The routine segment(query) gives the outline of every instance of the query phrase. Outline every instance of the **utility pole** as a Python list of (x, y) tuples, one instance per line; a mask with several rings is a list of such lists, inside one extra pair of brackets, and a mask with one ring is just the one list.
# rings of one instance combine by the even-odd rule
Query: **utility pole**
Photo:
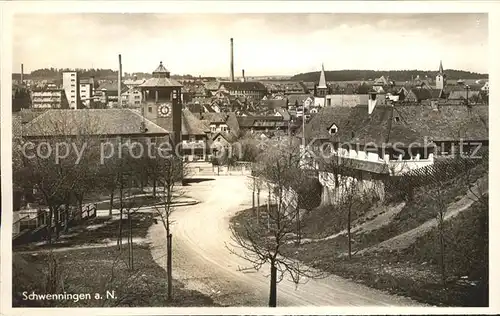
[(119, 62), (118, 79), (118, 105), (120, 109), (122, 107), (121, 96), (121, 89), (122, 73), (122, 69), (121, 54), (119, 54), (118, 57)]
[(466, 104), (468, 107), (469, 103), (468, 93), (469, 89), (469, 85), (466, 85)]

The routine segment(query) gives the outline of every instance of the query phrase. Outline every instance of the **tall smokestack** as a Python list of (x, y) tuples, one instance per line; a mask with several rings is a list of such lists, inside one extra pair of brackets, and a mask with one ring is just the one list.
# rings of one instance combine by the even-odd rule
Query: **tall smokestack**
[(234, 50), (233, 46), (234, 46), (233, 42), (233, 38), (231, 38), (230, 41), (231, 48), (230, 55), (231, 53), (230, 60), (230, 68), (231, 82), (234, 82)]
[(24, 70), (22, 62), (21, 64), (21, 79), (20, 77), (21, 81), (21, 84), (24, 84)]
[(245, 82), (246, 80), (245, 75), (245, 71), (246, 70), (242, 69), (242, 80), (241, 78), (242, 82)]
[(121, 107), (122, 107), (121, 96), (121, 90), (122, 72), (122, 68), (121, 55), (120, 53), (118, 57), (119, 61), (119, 65), (118, 78), (118, 106)]

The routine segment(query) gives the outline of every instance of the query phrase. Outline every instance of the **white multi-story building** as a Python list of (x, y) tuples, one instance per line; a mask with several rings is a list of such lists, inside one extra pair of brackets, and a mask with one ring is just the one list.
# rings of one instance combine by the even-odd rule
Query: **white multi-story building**
[(63, 89), (64, 89), (68, 104), (70, 109), (77, 109), (81, 107), (79, 105), (81, 101), (80, 96), (80, 90), (79, 77), (77, 71), (67, 71), (63, 73)]
[(94, 84), (93, 79), (81, 79), (79, 83), (79, 89), (80, 99), (83, 105), (84, 105), (89, 108), (91, 101), (91, 100), (94, 96)]
[(32, 108), (37, 109), (51, 109), (66, 108), (67, 106), (65, 92), (63, 89), (33, 89), (31, 92), (31, 96)]

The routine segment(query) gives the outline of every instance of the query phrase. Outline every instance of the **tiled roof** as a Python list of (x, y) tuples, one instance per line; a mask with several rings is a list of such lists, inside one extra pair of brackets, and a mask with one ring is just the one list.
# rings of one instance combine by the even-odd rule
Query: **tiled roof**
[[(114, 82), (101, 82), (101, 84), (99, 86), (98, 90), (115, 91), (117, 92), (118, 90), (118, 82), (116, 81), (112, 81)], [(121, 85), (122, 93), (127, 92), (128, 88), (123, 81)]]
[(307, 98), (311, 98), (312, 100), (312, 96), (309, 94), (299, 94), (295, 95), (289, 95), (285, 98), (287, 99), (289, 105), (295, 105), (296, 101), (298, 103), (296, 104), (300, 106), (304, 104), (303, 103)]
[(272, 99), (268, 100), (262, 100), (261, 103), (262, 107), (266, 107), (272, 109), (286, 108), (287, 106), (287, 100), (285, 99), (278, 100)]
[(238, 116), (237, 119), (238, 123), (240, 127), (249, 128), (255, 126), (263, 126), (264, 122), (269, 122), (269, 126), (270, 125), (276, 126), (276, 122), (284, 122), (283, 118), (279, 116)]
[(414, 88), (410, 90), (416, 97), (418, 101), (426, 100), (436, 98), (440, 98), (441, 96), (442, 90), (438, 89), (415, 88)]
[(218, 90), (219, 86), (220, 86), (220, 82), (214, 81), (209, 81), (204, 83), (205, 87), (205, 89), (213, 91)]
[(231, 132), (218, 132), (214, 134), (213, 134), (211, 138), (212, 142), (213, 141), (218, 137), (221, 136), (225, 139), (230, 143), (232, 143), (237, 140), (237, 138), (235, 134)]
[(456, 100), (457, 99), (467, 99), (468, 96), (469, 100), (471, 98), (474, 96), (478, 96), (480, 93), (480, 91), (466, 91), (462, 90), (460, 91), (453, 91), (449, 93), (448, 99)]
[[(338, 106), (353, 107), (357, 105), (367, 105), (368, 103), (369, 95), (367, 94), (346, 94), (342, 95), (340, 94), (337, 94), (333, 95), (327, 95), (327, 100), (329, 99), (331, 100), (331, 106)], [(328, 105), (328, 101), (327, 101), (327, 105)]]
[[(60, 110), (52, 109), (45, 112), (34, 119), (24, 127), (23, 135), (36, 137), (37, 136), (81, 135), (82, 133), (92, 135), (120, 135), (143, 134), (168, 134), (168, 131), (163, 128), (144, 118), (139, 114), (129, 109), (89, 109), (67, 110)], [(143, 132), (142, 127), (143, 121), (147, 130)]]
[(337, 137), (339, 141), (344, 142), (364, 144), (372, 143), (379, 146), (390, 143), (398, 143), (407, 144), (413, 142), (422, 142), (423, 136), (410, 127), (403, 124), (394, 122), (393, 113), (394, 107), (390, 106), (383, 106), (377, 105), (371, 114), (368, 114), (368, 106), (357, 106), (352, 108), (345, 124), (348, 128), (339, 129)]
[(147, 80), (143, 83), (138, 86), (141, 87), (182, 87), (182, 84), (181, 84), (177, 81), (173, 79), (165, 77), (154, 77)]
[[(336, 124), (340, 131), (342, 129), (349, 128), (346, 124), (350, 111), (350, 107), (326, 107), (321, 109), (318, 113), (313, 116), (310, 121), (305, 124), (305, 134), (308, 139), (319, 138), (321, 139), (330, 138), (331, 134), (330, 136), (328, 129), (333, 125), (331, 124)], [(299, 126), (297, 136), (302, 138), (302, 128)]]
[(267, 91), (267, 88), (260, 82), (247, 81), (245, 82), (221, 82), (219, 86), (220, 89), (223, 86), (226, 90), (231, 91)]
[(288, 111), (288, 110), (282, 108), (278, 108), (277, 110), (276, 108), (276, 112), (278, 112), (283, 118), (283, 120), (288, 121), (291, 119), (291, 116), (289, 112)]
[(225, 123), (228, 115), (227, 113), (202, 113), (200, 119), (208, 121), (210, 123)]
[[(368, 114), (368, 106), (357, 106), (352, 108), (332, 107), (325, 108), (312, 118), (306, 126), (306, 134), (308, 138), (316, 137), (340, 142), (366, 144), (372, 143), (378, 146), (397, 143), (409, 145), (410, 143), (417, 142), (423, 145), (425, 137), (429, 141), (456, 141), (460, 139), (475, 141), (488, 139), (488, 106), (474, 106), (470, 107), (457, 105), (440, 105), (436, 110), (429, 106), (381, 106), (377, 105), (372, 114)], [(338, 132), (334, 135), (329, 135), (327, 129), (334, 123), (338, 126)]]
[(488, 106), (473, 106), (469, 107), (464, 105), (439, 105), (438, 110), (434, 110), (430, 107), (408, 106), (395, 107), (395, 112), (400, 116), (400, 120), (403, 121), (412, 128), (419, 131), (421, 135), (426, 136), (435, 141), (447, 141), (456, 140), (460, 138), (467, 140), (485, 140), (489, 139), (488, 124)]

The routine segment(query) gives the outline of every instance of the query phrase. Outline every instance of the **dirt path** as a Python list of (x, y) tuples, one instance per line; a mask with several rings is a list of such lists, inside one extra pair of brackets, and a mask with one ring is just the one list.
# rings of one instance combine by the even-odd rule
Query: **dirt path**
[[(407, 248), (417, 241), (415, 240), (437, 226), (437, 219), (432, 219), (413, 229), (368, 248), (362, 250), (357, 253), (360, 254), (365, 252), (385, 250), (385, 249), (398, 250)], [(482, 177), (473, 186), (461, 199), (448, 205), (444, 220), (448, 220), (469, 208), (477, 199), (477, 197), (484, 193), (488, 192), (488, 177)]]
[[(229, 221), (238, 211), (251, 207), (251, 195), (248, 188), (247, 177), (219, 177), (215, 180), (198, 183), (188, 187), (188, 194), (202, 203), (196, 205), (181, 207), (173, 214), (174, 271), (174, 277), (185, 284), (190, 289), (194, 289), (211, 296), (219, 304), (233, 306), (266, 306), (268, 301), (269, 281), (269, 266), (264, 266), (261, 270), (249, 273), (241, 272), (240, 268), (248, 267), (248, 263), (230, 252), (226, 247), (231, 245), (231, 237), (229, 229)], [(285, 280), (278, 284), (278, 306), (355, 306), (378, 305), (420, 305), (412, 300), (387, 294), (335, 276), (330, 276), (323, 279), (309, 281), (296, 287), (292, 282)], [(153, 257), (158, 264), (166, 269), (166, 249), (165, 232), (161, 223), (151, 226), (149, 237)]]
[[(360, 233), (367, 232), (378, 229), (386, 225), (402, 210), (406, 203), (400, 203), (400, 204), (390, 207), (386, 211), (381, 214), (376, 213), (381, 211), (378, 208), (370, 211), (360, 219), (354, 222), (354, 227), (351, 229), (352, 233)], [(313, 239), (305, 238), (301, 240), (302, 244), (325, 241), (337, 238), (337, 237), (347, 235), (347, 231), (345, 228), (344, 230), (326, 237)], [(371, 219), (359, 224), (360, 220), (369, 218), (375, 216), (375, 218)]]

